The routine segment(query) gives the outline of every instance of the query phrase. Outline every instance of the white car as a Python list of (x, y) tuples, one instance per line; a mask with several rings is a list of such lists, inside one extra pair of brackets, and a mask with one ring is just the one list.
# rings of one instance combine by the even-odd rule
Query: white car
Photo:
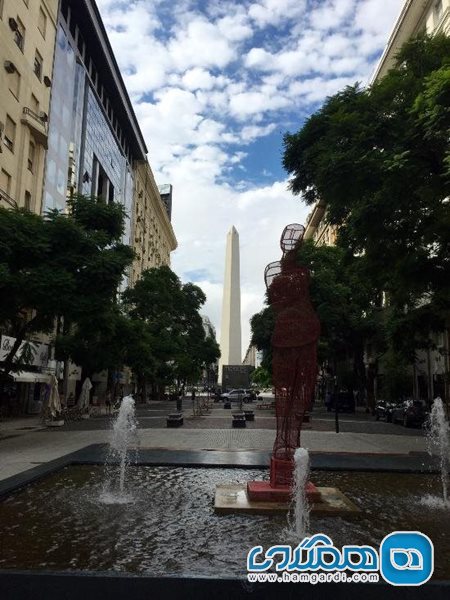
[(250, 399), (250, 395), (246, 389), (233, 389), (229, 392), (228, 392), (221, 394), (221, 399), (226, 400), (238, 400), (236, 401)]

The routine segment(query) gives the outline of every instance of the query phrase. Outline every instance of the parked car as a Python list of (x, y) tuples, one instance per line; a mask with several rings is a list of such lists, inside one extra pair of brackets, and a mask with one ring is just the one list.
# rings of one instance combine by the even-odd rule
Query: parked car
[(376, 403), (375, 409), (375, 416), (377, 421), (383, 418), (387, 422), (392, 422), (392, 415), (393, 409), (397, 406), (395, 403), (386, 401), (385, 400), (381, 400)]
[(419, 400), (407, 400), (400, 403), (395, 406), (392, 411), (392, 422), (395, 423), (401, 422), (406, 428), (414, 425), (421, 426), (424, 422), (426, 418), (426, 414), (425, 405)]
[(221, 400), (240, 401), (241, 399), (244, 401), (252, 401), (254, 396), (254, 391), (241, 388), (239, 389), (232, 389), (231, 391), (221, 394)]

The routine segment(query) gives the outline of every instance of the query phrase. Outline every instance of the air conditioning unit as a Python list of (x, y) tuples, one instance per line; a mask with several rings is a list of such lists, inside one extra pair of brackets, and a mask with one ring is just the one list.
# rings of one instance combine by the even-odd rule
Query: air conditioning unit
[(44, 76), (43, 78), (43, 82), (46, 87), (50, 87), (51, 85), (51, 80), (48, 76)]
[(18, 29), (18, 25), (17, 21), (13, 18), (11, 17), (8, 22), (9, 22), (10, 29), (13, 31), (17, 31)]
[(4, 63), (4, 67), (6, 71), (10, 74), (14, 73), (16, 70), (15, 64), (8, 60), (5, 60)]

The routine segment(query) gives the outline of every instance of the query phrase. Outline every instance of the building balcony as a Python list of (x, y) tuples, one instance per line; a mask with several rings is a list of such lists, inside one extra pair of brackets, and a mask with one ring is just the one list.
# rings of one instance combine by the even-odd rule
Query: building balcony
[(17, 203), (6, 192), (0, 188), (0, 206), (4, 204), (5, 203), (11, 208), (17, 208)]
[(28, 126), (36, 142), (41, 145), (47, 150), (48, 144), (47, 116), (43, 113), (38, 114), (28, 107), (24, 107), (21, 120), (22, 123)]
[(443, 33), (448, 34), (450, 31), (450, 7), (447, 7), (442, 13), (440, 17), (438, 22), (435, 27), (435, 32), (436, 34)]

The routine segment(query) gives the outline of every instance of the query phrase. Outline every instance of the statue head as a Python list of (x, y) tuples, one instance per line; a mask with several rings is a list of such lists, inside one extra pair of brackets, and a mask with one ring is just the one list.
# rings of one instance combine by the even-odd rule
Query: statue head
[(304, 226), (299, 224), (293, 223), (295, 224), (290, 224), (285, 227), (282, 233), (280, 241), (280, 246), (283, 252), (283, 257), (289, 252), (296, 249), (302, 242), (305, 231)]

